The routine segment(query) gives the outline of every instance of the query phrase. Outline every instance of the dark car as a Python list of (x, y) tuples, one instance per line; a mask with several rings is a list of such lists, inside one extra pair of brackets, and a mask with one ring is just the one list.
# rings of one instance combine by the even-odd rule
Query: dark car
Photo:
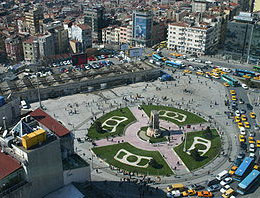
[(219, 184), (215, 184), (213, 185), (208, 187), (207, 190), (207, 191), (212, 192), (213, 192), (217, 191), (221, 189), (221, 185)]
[(208, 181), (207, 185), (208, 187), (214, 185), (219, 184), (220, 181), (218, 179), (215, 179)]
[(204, 189), (205, 187), (201, 185), (197, 184), (193, 184), (189, 186), (189, 189), (192, 189), (196, 191)]
[(246, 107), (247, 105), (247, 109), (252, 110), (253, 110), (253, 108), (251, 104), (247, 103)]

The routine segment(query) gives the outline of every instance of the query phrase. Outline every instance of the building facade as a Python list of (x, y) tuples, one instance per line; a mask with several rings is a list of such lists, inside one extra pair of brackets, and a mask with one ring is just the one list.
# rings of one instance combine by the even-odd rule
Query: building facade
[(5, 45), (6, 53), (9, 59), (16, 62), (23, 60), (23, 52), (22, 39), (20, 37), (16, 36), (8, 38), (5, 41)]
[(144, 11), (138, 12), (140, 11), (134, 11), (132, 17), (133, 22), (132, 31), (132, 46), (139, 47), (150, 47), (151, 45), (152, 33), (153, 17), (151, 12), (149, 11)]
[(172, 50), (175, 50), (181, 53), (185, 53), (201, 55), (209, 54), (213, 53), (216, 49), (218, 44), (218, 34), (215, 33), (219, 31), (217, 31), (215, 26), (210, 26), (209, 24), (205, 23), (196, 24), (192, 25), (185, 23), (174, 23), (168, 25), (168, 38), (167, 47)]
[(83, 24), (75, 24), (77, 25), (72, 25), (71, 30), (71, 40), (74, 40), (80, 43), (81, 45), (79, 49), (79, 52), (85, 52), (86, 49), (92, 47), (92, 31), (90, 26)]
[(44, 17), (43, 12), (43, 8), (41, 7), (36, 7), (24, 13), (27, 30), (30, 34), (34, 35), (40, 32), (40, 19), (41, 21)]
[(225, 43), (225, 52), (230, 55), (235, 59), (241, 59), (245, 61), (252, 62), (259, 62), (260, 56), (260, 21), (257, 16), (252, 15), (254, 14), (241, 12), (240, 13), (239, 15), (234, 17), (234, 20), (230, 21), (227, 23), (227, 27)]

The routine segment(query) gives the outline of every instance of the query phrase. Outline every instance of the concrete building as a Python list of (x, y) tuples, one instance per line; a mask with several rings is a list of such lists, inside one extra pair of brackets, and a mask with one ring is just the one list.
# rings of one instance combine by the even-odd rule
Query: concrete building
[(132, 46), (139, 47), (150, 47), (151, 45), (152, 33), (153, 17), (150, 11), (134, 11), (132, 17), (133, 23), (132, 29), (133, 28), (132, 34), (133, 32), (132, 41)]
[(86, 9), (84, 10), (85, 18), (85, 23), (90, 26), (92, 30), (92, 34), (93, 42), (96, 42), (101, 43), (102, 41), (102, 28), (106, 27), (105, 26), (104, 11), (105, 10), (104, 7), (100, 6), (101, 7), (97, 7), (90, 9)]
[(12, 37), (8, 38), (5, 41), (5, 45), (6, 53), (9, 59), (16, 62), (23, 60), (23, 52), (22, 41), (21, 37), (17, 36)]
[(173, 23), (168, 25), (168, 40), (167, 44), (169, 49), (175, 50), (181, 53), (185, 53), (201, 55), (209, 54), (214, 52), (215, 51), (218, 44), (218, 34), (215, 33), (218, 32), (218, 31), (215, 26), (212, 26), (207, 23), (187, 24), (189, 23)]
[(47, 33), (43, 35), (40, 35), (37, 37), (39, 49), (39, 55), (40, 59), (41, 59), (47, 56), (50, 56), (55, 54), (55, 47), (54, 38), (52, 34), (48, 33)]
[(205, 0), (193, 0), (192, 5), (192, 12), (200, 12), (202, 13), (206, 11), (207, 9), (208, 11), (209, 6), (209, 2)]
[[(6, 133), (0, 135), (0, 141), (2, 146), (2, 150), (8, 157), (4, 156), (0, 152), (0, 159), (9, 160), (10, 167), (5, 173), (4, 177), (0, 177), (0, 183), (4, 184), (5, 188), (0, 190), (0, 194), (2, 198), (17, 197), (24, 197), (29, 198), (42, 197), (58, 189), (59, 188), (72, 182), (83, 182), (90, 181), (90, 167), (87, 163), (74, 153), (73, 137), (72, 133), (59, 122), (46, 113), (42, 109), (38, 108), (20, 121), (10, 130)], [(42, 136), (32, 141), (32, 138), (40, 134)], [(0, 167), (1, 170), (6, 163), (2, 164), (1, 160)], [(12, 186), (8, 185), (12, 182)], [(15, 159), (10, 160), (11, 157)]]
[(234, 59), (241, 59), (246, 60), (246, 61), (255, 63), (259, 62), (260, 56), (260, 21), (256, 14), (241, 12), (240, 13), (237, 17), (236, 15), (233, 20), (228, 22), (225, 43), (225, 52), (228, 54), (232, 55)]
[(151, 44), (154, 45), (162, 41), (165, 41), (167, 38), (167, 27), (166, 23), (162, 22), (154, 22), (153, 25), (152, 29), (152, 33)]
[(120, 35), (121, 37), (120, 32), (121, 28), (117, 26), (108, 26), (110, 27), (103, 28), (102, 31), (102, 39), (103, 43), (110, 44), (119, 44), (120, 42)]
[(34, 8), (29, 10), (29, 11), (24, 13), (27, 30), (30, 34), (34, 35), (40, 32), (40, 20), (44, 18), (43, 12), (43, 8), (41, 7), (34, 7)]
[(92, 47), (92, 31), (90, 26), (81, 24), (75, 24), (77, 25), (72, 25), (71, 30), (71, 39), (74, 40), (75, 40), (81, 44), (81, 45), (78, 52), (85, 52), (86, 49)]
[(47, 30), (53, 37), (54, 42), (55, 54), (62, 54), (67, 52), (68, 50), (69, 43), (68, 34), (68, 30), (63, 27), (62, 23), (57, 23), (53, 25), (51, 25), (46, 28)]
[(30, 37), (26, 40), (23, 43), (24, 60), (27, 61), (32, 62), (36, 62), (41, 59), (42, 59), (47, 56), (50, 56), (55, 54), (54, 40), (53, 36), (49, 33), (47, 33), (44, 35), (32, 36)]

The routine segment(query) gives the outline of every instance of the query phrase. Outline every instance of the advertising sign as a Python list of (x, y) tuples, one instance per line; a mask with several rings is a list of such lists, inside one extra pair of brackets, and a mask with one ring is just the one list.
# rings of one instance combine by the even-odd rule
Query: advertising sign
[(139, 39), (146, 40), (146, 34), (147, 28), (146, 30), (147, 25), (146, 22), (147, 24), (147, 19), (143, 18), (136, 18), (135, 29), (135, 38)]
[(129, 45), (127, 44), (123, 44), (120, 46), (120, 50), (128, 50), (129, 49)]
[(142, 56), (143, 50), (143, 48), (133, 48), (129, 50), (129, 53), (130, 57), (138, 57)]

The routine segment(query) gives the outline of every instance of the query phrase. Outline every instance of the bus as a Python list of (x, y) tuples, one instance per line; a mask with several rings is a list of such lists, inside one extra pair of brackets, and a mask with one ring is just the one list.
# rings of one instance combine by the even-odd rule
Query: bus
[(239, 84), (238, 80), (235, 79), (231, 77), (226, 74), (223, 74), (221, 77), (221, 79), (229, 84), (229, 85), (234, 86), (238, 86)]
[(235, 172), (235, 176), (238, 176), (238, 180), (240, 180), (241, 176), (242, 178), (248, 170), (253, 164), (254, 163), (254, 159), (249, 157), (245, 157), (245, 158), (238, 168)]
[(260, 66), (254, 66), (253, 69), (254, 71), (259, 72), (260, 72)]
[(253, 71), (246, 70), (240, 69), (235, 69), (235, 75), (240, 76), (244, 76), (245, 75), (253, 77), (255, 76), (255, 72)]
[(165, 61), (165, 63), (168, 67), (169, 66), (177, 68), (182, 68), (183, 67), (183, 63), (180, 61)]
[(237, 192), (242, 195), (243, 195), (254, 185), (256, 181), (258, 181), (260, 174), (260, 172), (257, 170), (251, 170), (253, 171), (249, 174), (248, 174), (246, 178), (241, 181), (238, 185), (238, 187)]
[(157, 54), (153, 54), (152, 56), (153, 60), (158, 61), (163, 61), (163, 57), (162, 57)]

